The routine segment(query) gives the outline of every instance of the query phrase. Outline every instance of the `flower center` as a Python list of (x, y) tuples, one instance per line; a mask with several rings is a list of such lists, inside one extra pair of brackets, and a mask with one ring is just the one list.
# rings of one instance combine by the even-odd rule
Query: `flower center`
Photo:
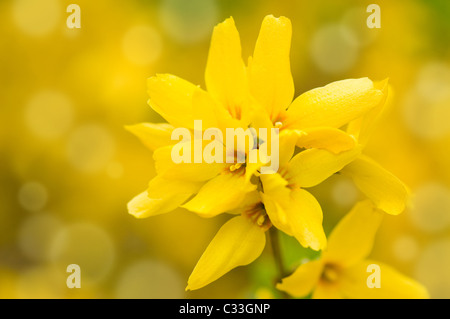
[(264, 207), (264, 204), (260, 202), (251, 207), (245, 211), (243, 213), (244, 216), (249, 219), (256, 225), (261, 228), (265, 231), (269, 229), (272, 225)]
[(323, 270), (321, 277), (322, 280), (328, 283), (332, 283), (336, 281), (339, 277), (340, 270), (339, 269), (336, 265), (330, 264), (326, 264)]
[(245, 163), (238, 163), (231, 165), (229, 168), (230, 171), (233, 172), (238, 170), (242, 167), (245, 167)]

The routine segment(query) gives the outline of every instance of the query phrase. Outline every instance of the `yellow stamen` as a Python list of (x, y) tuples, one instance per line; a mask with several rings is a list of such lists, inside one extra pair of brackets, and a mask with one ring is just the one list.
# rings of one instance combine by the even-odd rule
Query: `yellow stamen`
[(257, 220), (256, 223), (258, 226), (262, 226), (264, 224), (265, 220), (265, 215), (260, 215)]
[(283, 124), (281, 123), (283, 122), (279, 122), (279, 121), (275, 123), (274, 126), (276, 128), (281, 128)]
[(337, 280), (339, 276), (339, 273), (337, 268), (331, 265), (326, 265), (322, 274), (322, 278), (326, 281), (329, 282), (333, 282)]

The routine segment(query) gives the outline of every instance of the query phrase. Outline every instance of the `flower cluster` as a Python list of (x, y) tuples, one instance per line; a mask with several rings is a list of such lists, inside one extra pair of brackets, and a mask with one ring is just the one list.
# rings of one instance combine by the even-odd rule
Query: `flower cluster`
[[(154, 216), (182, 207), (203, 217), (211, 217), (226, 213), (235, 215), (222, 226), (201, 257), (188, 280), (187, 290), (199, 289), (214, 281), (236, 267), (252, 263), (262, 252), (266, 243), (266, 231), (273, 227), (297, 239), (300, 245), (322, 252), (320, 259), (303, 264), (291, 275), (278, 284), (277, 288), (299, 298), (314, 292), (312, 297), (427, 297), (426, 292), (419, 284), (382, 265), (383, 281), (380, 289), (369, 289), (366, 284), (366, 264), (371, 262), (364, 259), (370, 252), (374, 236), (384, 213), (396, 215), (403, 211), (408, 197), (407, 187), (394, 176), (362, 153), (376, 121), (384, 111), (389, 88), (387, 80), (374, 82), (367, 78), (341, 80), (306, 92), (294, 99), (294, 86), (290, 68), (291, 22), (286, 17), (266, 16), (263, 21), (253, 54), (246, 65), (242, 58), (240, 39), (232, 17), (214, 28), (205, 74), (206, 90), (173, 75), (159, 74), (148, 80), (149, 105), (169, 123), (143, 123), (126, 127), (152, 150), (157, 174), (150, 182), (147, 189), (129, 202), (128, 212), (138, 218)], [(268, 163), (248, 161), (247, 152), (243, 163), (206, 163), (202, 162), (176, 163), (170, 159), (176, 142), (171, 139), (173, 130), (182, 127), (193, 131), (194, 120), (201, 120), (205, 129), (213, 127), (224, 131), (228, 128), (278, 128), (279, 148), (279, 169), (271, 174), (261, 174), (261, 168)], [(368, 199), (356, 205), (327, 238), (322, 226), (323, 216), (320, 204), (307, 189), (317, 185), (336, 173), (348, 175)], [(270, 137), (265, 137), (266, 143), (270, 143)], [(194, 138), (186, 143), (196, 143)]]

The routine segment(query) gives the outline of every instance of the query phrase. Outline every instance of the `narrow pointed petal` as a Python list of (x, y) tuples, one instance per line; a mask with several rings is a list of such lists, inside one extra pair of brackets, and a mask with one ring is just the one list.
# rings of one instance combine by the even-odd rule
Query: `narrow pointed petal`
[(347, 267), (367, 257), (371, 251), (376, 233), (382, 221), (383, 213), (374, 207), (371, 201), (368, 200), (357, 203), (354, 207), (337, 225), (333, 230), (328, 238), (328, 249), (323, 254), (324, 261), (344, 267)]
[[(416, 281), (402, 274), (391, 267), (377, 261), (364, 260), (345, 270), (341, 279), (341, 289), (346, 298), (357, 299), (428, 299), (429, 295), (425, 287)], [(369, 288), (367, 282), (369, 277), (373, 271), (367, 271), (369, 265), (377, 265), (379, 268), (380, 288)]]
[(171, 124), (176, 127), (180, 127), (193, 128), (193, 120), (192, 97), (194, 92), (197, 88), (197, 86), (176, 76), (169, 74), (159, 74), (148, 79), (147, 84), (148, 85), (149, 103), (153, 110), (158, 113)]
[(341, 292), (338, 285), (333, 284), (329, 284), (323, 283), (321, 282), (316, 288), (313, 293), (312, 298), (313, 299), (344, 299), (344, 297)]
[(327, 127), (319, 127), (317, 128), (307, 129), (303, 131), (305, 133), (300, 137), (298, 138), (296, 144), (298, 147), (305, 148), (325, 149), (335, 154), (338, 154), (344, 151), (348, 151), (356, 146), (356, 141), (354, 137), (348, 134), (341, 130), (335, 128)]
[(350, 176), (353, 180), (356, 186), (369, 198), (373, 201), (378, 208), (392, 215), (397, 215), (404, 211), (406, 205), (409, 198), (409, 190), (400, 180), (391, 173), (386, 170), (377, 163), (368, 157), (361, 155), (342, 170), (342, 173)]
[(125, 128), (139, 138), (142, 143), (148, 148), (153, 151), (157, 148), (173, 144), (176, 142), (171, 140), (171, 134), (174, 128), (172, 125), (165, 123), (153, 124), (155, 123), (140, 123), (138, 124), (125, 126)]
[(316, 260), (308, 262), (301, 265), (296, 269), (294, 273), (287, 277), (282, 279), (282, 282), (276, 285), (276, 288), (282, 291), (286, 292), (292, 296), (300, 298), (305, 296), (312, 292), (318, 284), (323, 268), (323, 264), (321, 260)]
[(231, 219), (223, 225), (214, 238), (208, 246), (198, 262), (189, 278), (186, 290), (195, 290), (203, 287), (218, 279), (231, 270), (239, 266), (243, 266), (249, 264), (259, 257), (265, 246), (265, 232), (242, 216), (238, 216)]
[(326, 248), (326, 237), (322, 226), (323, 216), (321, 208), (316, 199), (307, 191), (299, 188), (295, 189), (291, 189), (287, 188), (287, 182), (278, 174), (261, 175), (262, 184), (265, 192), (261, 195), (268, 215), (273, 225), (287, 234), (295, 237), (303, 247), (309, 247), (314, 250), (320, 250)]
[(306, 134), (304, 131), (296, 130), (281, 130), (279, 136), (279, 166), (282, 167), (286, 165), (292, 157), (294, 153), (296, 144), (299, 139), (303, 139)]
[(233, 18), (229, 18), (217, 25), (214, 29), (211, 41), (210, 49), (205, 74), (206, 87), (209, 93), (227, 109), (236, 118), (241, 107), (246, 101), (248, 97), (248, 86), (245, 65), (242, 58), (240, 39)]
[(380, 101), (378, 105), (363, 116), (356, 119), (350, 122), (347, 127), (346, 131), (357, 138), (360, 144), (366, 144), (375, 126), (379, 119), (391, 103), (389, 103), (390, 98), (392, 89), (389, 88), (388, 79), (378, 82), (374, 83), (374, 86), (380, 90), (383, 93), (383, 97)]
[(156, 176), (150, 181), (148, 189), (135, 197), (128, 203), (128, 212), (137, 218), (144, 218), (169, 212), (175, 209), (185, 202), (186, 200), (200, 189), (202, 183), (190, 182), (175, 180), (168, 180), (160, 176)]
[(287, 167), (286, 179), (292, 184), (302, 187), (312, 187), (317, 185), (332, 175), (338, 172), (357, 157), (361, 152), (361, 148), (357, 146), (350, 150), (338, 154), (334, 154), (326, 150), (314, 149), (309, 149), (301, 152), (292, 158)]
[(308, 247), (316, 251), (325, 249), (327, 245), (327, 240), (322, 226), (323, 218), (322, 210), (318, 202), (315, 197), (305, 190), (299, 188), (291, 191), (291, 202), (286, 207), (286, 208), (294, 237), (298, 240), (303, 247)]
[(291, 236), (293, 235), (286, 211), (283, 208), (280, 203), (289, 199), (290, 194), (290, 190), (286, 187), (288, 183), (280, 174), (276, 173), (272, 174), (266, 174), (260, 176), (263, 187), (264, 192), (261, 192), (261, 197), (265, 207), (267, 213), (273, 225), (278, 229)]
[(290, 57), (289, 59), (292, 31), (291, 21), (285, 17), (276, 18), (271, 15), (269, 15), (264, 18), (256, 44), (253, 56), (249, 64), (249, 81), (251, 93), (257, 100), (267, 111), (272, 121), (276, 120), (281, 112), (285, 110), (292, 101), (294, 93), (294, 85), (290, 68)]
[(203, 217), (212, 217), (217, 215), (234, 209), (238, 207), (248, 193), (255, 190), (256, 186), (246, 181), (244, 176), (240, 174), (236, 174), (229, 172), (225, 172), (207, 182), (193, 199), (186, 203), (183, 207)]
[[(190, 163), (175, 163), (172, 158), (172, 152), (173, 146), (166, 146), (158, 149), (152, 154), (155, 162), (155, 167), (158, 175), (160, 175), (168, 179), (175, 179), (191, 181), (206, 181), (220, 174), (226, 167), (226, 163), (208, 163), (204, 162), (200, 163), (194, 163), (192, 159)], [(192, 153), (194, 153), (194, 147), (192, 144), (191, 147)], [(192, 143), (192, 141), (184, 142), (185, 143)]]
[(367, 78), (350, 79), (334, 82), (322, 87), (311, 90), (301, 95), (293, 101), (286, 113), (286, 118), (283, 123), (286, 127), (291, 128), (304, 129), (324, 126), (338, 128), (363, 115), (378, 105), (383, 97), (383, 93), (373, 85), (373, 82)]

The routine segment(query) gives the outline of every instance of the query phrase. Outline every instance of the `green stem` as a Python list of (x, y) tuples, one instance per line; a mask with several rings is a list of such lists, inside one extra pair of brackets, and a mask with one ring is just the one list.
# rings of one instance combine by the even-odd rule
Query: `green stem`
[[(282, 258), (281, 254), (281, 250), (279, 238), (279, 234), (278, 230), (274, 227), (269, 228), (269, 234), (272, 250), (273, 255), (276, 267), (278, 272), (278, 276), (276, 279), (275, 283), (281, 282), (281, 279), (287, 276), (287, 274)], [(283, 298), (290, 298), (290, 296), (284, 292), (279, 292), (282, 294)]]

